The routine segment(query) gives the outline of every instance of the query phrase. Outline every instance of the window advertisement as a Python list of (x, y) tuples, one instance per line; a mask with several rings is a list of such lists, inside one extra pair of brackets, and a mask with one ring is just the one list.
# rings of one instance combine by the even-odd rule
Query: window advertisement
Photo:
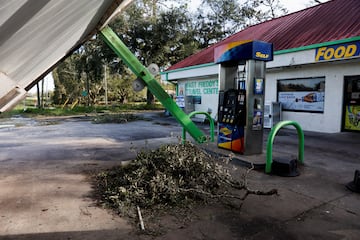
[(212, 79), (214, 80), (190, 81), (186, 82), (184, 85), (184, 91), (186, 96), (194, 96), (209, 95), (213, 94), (217, 95), (218, 93), (218, 80), (216, 79)]
[(178, 84), (178, 95), (181, 96), (192, 96), (213, 95), (218, 95), (218, 82), (217, 78), (212, 80), (206, 80), (198, 81), (200, 80), (194, 81), (190, 81), (179, 83)]
[(278, 98), (278, 102), (281, 102), (282, 106), (282, 110), (287, 111), (298, 111), (305, 112), (324, 113), (325, 87), (325, 77), (315, 77), (317, 78), (291, 79), (278, 80), (277, 84)]
[(184, 96), (179, 95), (179, 96), (176, 97), (175, 101), (177, 105), (181, 108), (184, 108), (185, 106), (185, 100)]
[(256, 78), (258, 79), (255, 79), (254, 90), (254, 94), (261, 94), (261, 96), (264, 92), (264, 79), (260, 78)]
[(195, 110), (198, 111), (203, 111), (210, 112), (214, 118), (216, 114), (217, 105), (218, 101), (219, 85), (218, 79), (208, 79), (206, 80), (193, 80), (183, 81), (179, 82), (177, 86), (178, 88), (176, 100), (180, 99), (179, 100), (178, 105), (184, 106), (185, 110), (190, 112)]
[(345, 130), (356, 131), (360, 131), (360, 76), (345, 76), (344, 101), (344, 118), (343, 122), (344, 124), (343, 129)]
[(345, 115), (345, 125), (344, 129), (348, 130), (359, 131), (360, 131), (360, 105), (347, 105), (345, 109), (346, 110)]

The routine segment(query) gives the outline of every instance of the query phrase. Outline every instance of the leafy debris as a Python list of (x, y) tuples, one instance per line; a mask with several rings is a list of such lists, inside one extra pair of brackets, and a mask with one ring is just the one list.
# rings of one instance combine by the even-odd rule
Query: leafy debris
[(108, 114), (98, 115), (92, 119), (92, 122), (95, 123), (99, 124), (106, 123), (125, 123), (143, 119), (139, 116), (134, 114), (128, 113), (121, 113), (119, 114)]
[(96, 178), (98, 194), (100, 192), (101, 200), (105, 205), (114, 209), (121, 215), (135, 218), (137, 208), (150, 210), (151, 209), (168, 208), (185, 206), (189, 203), (201, 201), (206, 202), (211, 199), (218, 199), (229, 198), (243, 200), (250, 194), (269, 195), (278, 193), (275, 188), (267, 192), (256, 190), (250, 190), (246, 185), (246, 176), (251, 169), (246, 172), (241, 181), (236, 181), (231, 175), (228, 169), (214, 159), (210, 155), (191, 143), (187, 142), (184, 144), (174, 144), (164, 145), (155, 150), (142, 151), (137, 155), (136, 159), (128, 164), (116, 167), (98, 174)]

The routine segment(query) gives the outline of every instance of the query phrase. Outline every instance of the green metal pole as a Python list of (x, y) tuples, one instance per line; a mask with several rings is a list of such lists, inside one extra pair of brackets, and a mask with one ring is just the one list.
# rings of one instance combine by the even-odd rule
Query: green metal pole
[(274, 139), (278, 131), (283, 127), (289, 125), (291, 125), (295, 127), (297, 131), (298, 137), (298, 161), (303, 164), (304, 162), (304, 134), (301, 127), (297, 122), (291, 121), (284, 121), (277, 123), (271, 130), (268, 136), (267, 145), (266, 159), (266, 163), (265, 172), (267, 173), (271, 173), (272, 167), (272, 157), (273, 145)]
[[(197, 111), (193, 111), (195, 112), (192, 112), (188, 115), (189, 117), (190, 118), (197, 114), (205, 115), (209, 121), (210, 127), (210, 141), (213, 142), (214, 142), (214, 125), (214, 121), (210, 114), (206, 112)], [(182, 142), (185, 143), (186, 139), (186, 132), (185, 128), (183, 128), (182, 133)]]
[(110, 27), (107, 26), (100, 31), (100, 33), (104, 40), (109, 46), (125, 63), (133, 72), (136, 76), (142, 78), (148, 88), (152, 93), (172, 115), (189, 133), (197, 142), (201, 143), (206, 141), (206, 137), (203, 133), (192, 121), (177, 105), (174, 101), (164, 90), (154, 77), (145, 66), (144, 67), (132, 52), (131, 52)]

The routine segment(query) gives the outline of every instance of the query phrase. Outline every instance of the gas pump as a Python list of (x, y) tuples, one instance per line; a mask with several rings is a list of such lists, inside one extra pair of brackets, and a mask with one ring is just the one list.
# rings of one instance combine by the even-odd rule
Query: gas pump
[(218, 125), (219, 127), (218, 142), (218, 146), (224, 148), (237, 152), (243, 153), (244, 149), (244, 125), (246, 121), (246, 103), (245, 105), (246, 92), (245, 90), (235, 89), (229, 89), (225, 91), (221, 90), (219, 93)]
[(258, 154), (262, 153), (263, 143), (264, 96), (265, 90), (265, 62), (273, 60), (273, 46), (269, 43), (251, 40), (247, 41), (234, 42), (222, 45), (215, 49), (215, 62), (220, 64), (219, 85), (218, 126), (218, 147), (241, 153), (247, 155)]

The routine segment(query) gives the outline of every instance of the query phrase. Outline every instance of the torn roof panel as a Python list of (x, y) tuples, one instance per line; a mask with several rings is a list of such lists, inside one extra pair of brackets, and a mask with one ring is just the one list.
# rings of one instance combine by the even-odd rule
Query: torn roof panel
[(5, 94), (13, 93), (15, 85), (17, 89), (28, 90), (60, 61), (92, 36), (108, 19), (114, 12), (119, 10), (123, 5), (127, 5), (132, 0), (78, 0), (74, 1), (64, 0), (0, 0), (0, 73), (0, 112), (9, 108), (10, 106), (5, 107), (9, 101), (9, 96)]

